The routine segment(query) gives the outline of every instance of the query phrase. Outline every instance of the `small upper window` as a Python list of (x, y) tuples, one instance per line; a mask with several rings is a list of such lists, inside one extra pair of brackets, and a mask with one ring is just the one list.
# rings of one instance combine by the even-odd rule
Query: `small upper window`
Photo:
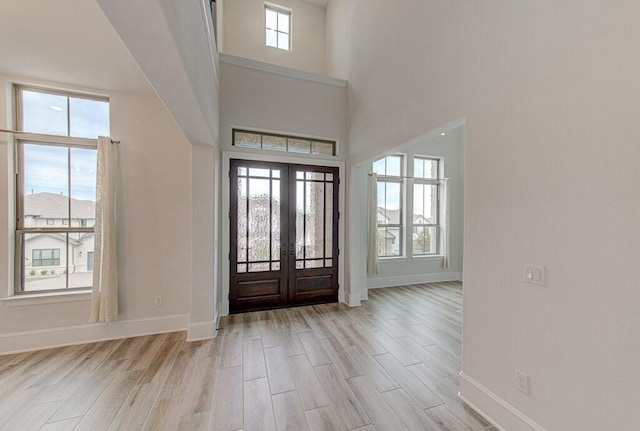
[(291, 50), (291, 45), (290, 35), (291, 31), (291, 11), (268, 4), (265, 4), (266, 45), (268, 46), (285, 50)]

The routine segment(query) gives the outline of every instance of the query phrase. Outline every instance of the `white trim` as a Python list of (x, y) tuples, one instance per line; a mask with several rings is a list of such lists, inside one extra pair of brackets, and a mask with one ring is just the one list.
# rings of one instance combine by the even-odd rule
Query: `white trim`
[(284, 76), (296, 79), (320, 83), (322, 84), (346, 88), (347, 86), (347, 81), (331, 77), (293, 69), (281, 66), (265, 63), (256, 60), (233, 56), (228, 54), (220, 54), (219, 58), (220, 62), (241, 67)]
[(107, 323), (97, 323), (56, 328), (27, 331), (0, 335), (0, 354), (9, 354), (94, 342), (170, 332), (183, 331), (187, 329), (189, 314), (181, 314), (158, 317), (115, 321)]
[(198, 322), (189, 324), (187, 338), (188, 343), (189, 342), (210, 339), (217, 337), (217, 319), (203, 322)]
[(223, 235), (220, 239), (221, 249), (221, 275), (222, 279), (221, 288), (222, 305), (219, 316), (225, 316), (229, 314), (229, 284), (230, 276), (229, 266), (230, 240), (229, 236), (230, 228), (230, 221), (228, 216), (230, 209), (230, 180), (229, 176), (230, 166), (230, 159), (255, 160), (282, 163), (300, 164), (335, 167), (339, 167), (339, 210), (341, 215), (338, 228), (339, 236), (338, 244), (340, 251), (338, 258), (338, 282), (339, 286), (338, 297), (339, 301), (347, 300), (345, 290), (345, 210), (346, 202), (345, 197), (346, 169), (345, 162), (334, 160), (320, 160), (301, 157), (294, 157), (277, 154), (260, 154), (243, 152), (223, 151), (222, 156), (221, 179), (221, 188), (220, 192), (222, 209), (221, 231)]
[(527, 416), (462, 371), (460, 373), (460, 389), (459, 398), (466, 404), (501, 431), (546, 431), (544, 428)]
[(437, 273), (419, 274), (402, 276), (374, 277), (369, 277), (367, 280), (367, 288), (371, 289), (389, 287), (427, 283), (454, 281), (458, 281), (462, 280), (462, 272), (439, 272)]
[(359, 292), (354, 292), (350, 293), (345, 293), (345, 301), (344, 301), (348, 306), (352, 307), (356, 307), (361, 305), (361, 299), (360, 294), (357, 293)]
[(75, 291), (53, 292), (28, 294), (14, 295), (0, 299), (0, 302), (4, 303), (7, 307), (13, 307), (37, 305), (50, 304), (69, 302), (90, 301), (91, 299), (91, 291), (82, 290), (80, 291)]

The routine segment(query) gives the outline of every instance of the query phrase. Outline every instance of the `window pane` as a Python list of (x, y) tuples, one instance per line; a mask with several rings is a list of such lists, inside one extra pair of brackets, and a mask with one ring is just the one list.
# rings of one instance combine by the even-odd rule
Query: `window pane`
[(413, 227), (413, 255), (415, 256), (420, 255), (433, 254), (437, 253), (437, 227), (417, 226)]
[(280, 151), (286, 151), (286, 143), (287, 139), (285, 137), (281, 137), (264, 135), (263, 138), (263, 143), (262, 148), (265, 149)]
[(261, 135), (257, 134), (240, 132), (235, 132), (235, 145), (244, 147), (253, 148), (261, 148)]
[(99, 136), (109, 136), (110, 132), (109, 109), (109, 103), (105, 101), (77, 98), (69, 97), (70, 109), (70, 136), (96, 139)]
[(278, 26), (277, 28), (279, 32), (290, 33), (289, 28), (289, 15), (284, 13), (278, 13)]
[(72, 227), (82, 226), (81, 220), (85, 220), (84, 226), (89, 227), (93, 227), (95, 223), (96, 180), (97, 158), (97, 151), (92, 149), (71, 148), (71, 209)]
[(69, 233), (69, 260), (69, 288), (91, 287), (93, 283), (94, 253), (94, 240), (95, 236), (93, 232), (90, 233)]
[(417, 178), (438, 179), (438, 161), (432, 159), (414, 158), (414, 176)]
[(22, 234), (20, 240), (23, 246), (23, 253), (24, 259), (22, 263), (22, 271), (24, 275), (23, 291), (37, 291), (66, 288), (66, 245), (67, 243), (66, 234), (55, 233), (47, 234), (36, 233), (34, 234)]
[(332, 257), (333, 239), (333, 183), (325, 183), (326, 189), (325, 219), (325, 257)]
[(63, 219), (68, 222), (69, 199), (68, 194), (68, 149), (63, 147), (38, 145), (34, 144), (23, 144), (24, 160), (24, 227), (40, 227), (45, 225), (47, 219), (56, 219), (56, 225)]
[(374, 172), (379, 175), (385, 175), (386, 169), (386, 167), (385, 158), (377, 160), (373, 164), (373, 172)]
[(401, 176), (402, 174), (401, 166), (402, 156), (388, 156), (386, 166), (386, 175), (391, 176)]
[(278, 32), (278, 47), (279, 49), (288, 50), (289, 48), (289, 35), (287, 34)]
[(312, 143), (312, 149), (311, 153), (313, 154), (328, 155), (334, 155), (334, 145), (329, 143), (313, 142)]
[(266, 29), (266, 45), (272, 47), (277, 47), (277, 38), (278, 40), (277, 32), (274, 30)]
[(438, 187), (437, 185), (423, 184), (414, 184), (414, 209), (413, 224), (437, 224), (438, 220), (437, 216), (438, 212), (437, 191)]
[(28, 132), (68, 136), (68, 105), (68, 98), (64, 96), (50, 94), (31, 91), (23, 90), (22, 95), (23, 121), (23, 131)]
[(378, 182), (378, 197), (379, 219), (382, 215), (383, 221), (379, 224), (400, 224), (401, 222), (400, 205), (401, 199), (400, 195), (401, 183), (396, 183)]
[(266, 28), (269, 29), (275, 30), (277, 29), (278, 21), (278, 13), (275, 11), (268, 9), (265, 10), (266, 22)]
[(379, 256), (399, 256), (401, 244), (400, 229), (399, 227), (379, 227), (378, 232), (378, 250)]
[(288, 142), (289, 147), (288, 151), (290, 152), (303, 153), (309, 154), (310, 152), (310, 141), (301, 140), (297, 139), (289, 139)]

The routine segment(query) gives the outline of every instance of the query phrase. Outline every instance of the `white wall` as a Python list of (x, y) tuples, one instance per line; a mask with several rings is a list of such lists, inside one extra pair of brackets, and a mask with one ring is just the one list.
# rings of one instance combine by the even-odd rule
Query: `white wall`
[[(349, 78), (349, 155), (357, 164), (456, 118), (466, 117), (467, 129), (465, 196), (464, 307), (462, 396), (509, 431), (540, 429), (593, 431), (607, 429), (640, 429), (640, 416), (634, 413), (640, 402), (640, 362), (639, 279), (636, 260), (640, 253), (640, 170), (636, 167), (640, 156), (640, 54), (638, 46), (640, 9), (631, 1), (603, 1), (478, 2), (466, 0), (406, 2), (373, 2), (362, 0), (331, 0), (333, 19), (350, 21), (331, 25), (350, 34), (335, 37), (349, 42), (346, 46), (334, 45), (334, 64)], [(524, 262), (548, 266), (549, 286), (543, 289), (521, 282)], [(531, 392), (528, 396), (514, 389), (514, 369), (529, 374)], [(350, 19), (349, 7), (357, 8), (358, 16)]]
[[(464, 177), (462, 160), (464, 153), (464, 125), (448, 132), (443, 136), (437, 134), (431, 137), (420, 137), (398, 148), (397, 152), (403, 154), (407, 157), (420, 156), (431, 156), (444, 158), (444, 177), (449, 178), (448, 184), (451, 198), (450, 213), (450, 268), (442, 268), (443, 257), (408, 257), (408, 253), (402, 258), (382, 258), (379, 262), (379, 273), (375, 276), (369, 276), (367, 280), (367, 288), (396, 286), (408, 284), (441, 281), (460, 280), (462, 275), (463, 251)], [(409, 189), (405, 198), (410, 201)], [(405, 179), (405, 186), (409, 187), (410, 182)], [(410, 177), (411, 167), (406, 167)], [(369, 172), (373, 169), (369, 163)], [(411, 229), (407, 224), (406, 229)]]
[(292, 10), (291, 24), (292, 26), (291, 35), (292, 50), (288, 51), (266, 46), (265, 39), (265, 33), (264, 0), (231, 0), (224, 2), (224, 53), (265, 62), (318, 74), (325, 74), (325, 9), (321, 7), (307, 3), (301, 0), (278, 0), (273, 3)]
[[(120, 140), (120, 173), (117, 222), (118, 226), (119, 290), (120, 321), (114, 324), (88, 325), (90, 302), (86, 295), (77, 300), (44, 304), (21, 299), (0, 301), (0, 352), (40, 347), (44, 345), (129, 335), (139, 329), (148, 332), (187, 328), (191, 282), (191, 204), (191, 146), (158, 97), (105, 92), (99, 89), (77, 88), (66, 84), (35, 81), (19, 77), (0, 76), (0, 128), (11, 128), (9, 107), (11, 103), (10, 82), (44, 85), (108, 95), (110, 100), (111, 135)], [(13, 169), (6, 133), (0, 136), (0, 163), (2, 167), (0, 178), (0, 297), (5, 299), (13, 288), (11, 276), (12, 248), (13, 195), (9, 172)], [(156, 296), (163, 296), (164, 306), (154, 306)]]
[(223, 57), (221, 61), (221, 88), (220, 145), (221, 149), (238, 149), (231, 146), (231, 132), (233, 127), (246, 128), (319, 138), (338, 140), (339, 159), (344, 159), (348, 150), (346, 145), (347, 127), (347, 92), (346, 83), (337, 81), (331, 84), (296, 78), (272, 72), (255, 69), (261, 67), (260, 63), (253, 62), (254, 68), (240, 66), (226, 62)]

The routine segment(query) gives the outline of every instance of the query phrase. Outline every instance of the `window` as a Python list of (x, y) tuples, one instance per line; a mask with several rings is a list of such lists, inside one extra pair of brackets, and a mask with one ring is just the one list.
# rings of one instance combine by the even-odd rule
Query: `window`
[(233, 129), (232, 145), (241, 147), (276, 151), (320, 155), (335, 155), (336, 143), (335, 141), (320, 140), (268, 133), (253, 132)]
[[(441, 159), (427, 156), (416, 156), (409, 154), (406, 158), (409, 166), (413, 168), (413, 176), (408, 179), (407, 191), (405, 188), (405, 155), (391, 155), (373, 162), (373, 170), (378, 176), (377, 193), (378, 203), (378, 256), (383, 257), (400, 257), (406, 253), (409, 257), (436, 255), (440, 253), (441, 219), (440, 197), (441, 193)], [(408, 228), (404, 229), (405, 213)], [(403, 199), (406, 192), (407, 200)]]
[[(17, 170), (17, 192), (16, 211), (17, 216), (16, 243), (17, 269), (15, 289), (16, 293), (27, 293), (91, 287), (93, 276), (87, 259), (82, 259), (77, 250), (93, 250), (96, 188), (97, 146), (98, 135), (109, 135), (109, 101), (104, 98), (31, 87), (15, 86), (17, 114), (16, 134)], [(84, 225), (71, 223), (72, 219), (89, 220)]]
[(439, 160), (434, 158), (422, 157), (414, 157), (413, 188), (413, 211), (412, 230), (413, 256), (438, 254), (438, 250), (439, 219), (440, 219), (439, 202), (440, 191)]
[(60, 248), (54, 249), (32, 249), (32, 267), (51, 266), (60, 266)]
[(284, 50), (291, 50), (290, 32), (291, 26), (291, 12), (283, 8), (266, 3), (265, 8), (266, 46), (277, 48)]
[(377, 194), (378, 206), (378, 255), (381, 257), (388, 257), (401, 256), (403, 251), (403, 195), (403, 156), (399, 155), (392, 155), (376, 161), (373, 165), (373, 171), (378, 174)]

